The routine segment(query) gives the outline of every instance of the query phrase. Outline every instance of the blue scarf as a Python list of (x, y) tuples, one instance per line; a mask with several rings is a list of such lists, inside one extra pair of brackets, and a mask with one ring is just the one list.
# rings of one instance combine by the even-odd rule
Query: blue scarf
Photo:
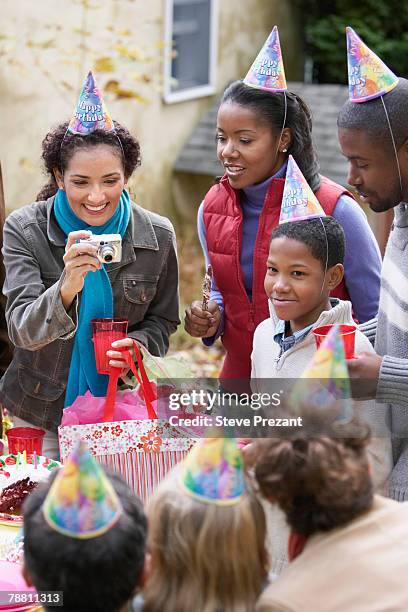
[[(76, 335), (72, 354), (65, 399), (65, 407), (71, 405), (77, 396), (82, 395), (89, 389), (94, 396), (106, 396), (108, 376), (97, 374), (92, 336), (91, 319), (113, 316), (113, 298), (111, 285), (104, 264), (101, 269), (93, 273), (88, 273), (85, 277), (82, 293)], [(58, 225), (67, 236), (71, 231), (88, 230), (95, 234), (108, 234), (117, 233), (124, 237), (130, 219), (130, 198), (127, 191), (123, 190), (117, 207), (112, 217), (102, 226), (89, 226), (75, 215), (63, 190), (59, 190), (54, 201), (54, 212)]]

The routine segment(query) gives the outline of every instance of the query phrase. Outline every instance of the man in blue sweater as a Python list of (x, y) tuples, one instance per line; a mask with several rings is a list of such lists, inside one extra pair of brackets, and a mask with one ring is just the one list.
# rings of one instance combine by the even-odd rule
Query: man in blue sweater
[[(348, 181), (375, 212), (381, 212), (394, 208), (394, 221), (383, 261), (379, 310), (378, 316), (360, 327), (374, 344), (376, 354), (362, 354), (356, 359), (349, 362), (350, 375), (354, 378), (373, 381), (372, 390), (378, 402), (389, 405), (389, 417), (393, 440), (394, 467), (390, 481), (390, 496), (399, 501), (408, 500), (408, 111), (408, 80), (395, 77), (390, 88), (385, 91), (380, 89), (376, 98), (370, 95), (367, 101), (353, 97), (355, 81), (350, 78), (350, 57), (349, 53), (349, 77), (350, 99), (341, 109), (338, 120), (340, 146), (350, 165)], [(361, 83), (368, 81), (362, 77)]]

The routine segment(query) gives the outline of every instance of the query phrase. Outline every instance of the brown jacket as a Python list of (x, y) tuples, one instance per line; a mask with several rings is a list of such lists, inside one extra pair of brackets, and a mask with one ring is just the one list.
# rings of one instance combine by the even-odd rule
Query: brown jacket
[(402, 504), (376, 495), (372, 510), (343, 527), (311, 537), (302, 552), (262, 594), (256, 607), (256, 612), (406, 612), (408, 608), (408, 501)]
[[(6, 279), (3, 291), (7, 299), (6, 316), (9, 336), (15, 347), (13, 360), (0, 382), (0, 402), (13, 414), (36, 425), (56, 432), (61, 418), (76, 327), (80, 298), (75, 301), (69, 312), (65, 310), (60, 297), (60, 287), (63, 280), (65, 237), (53, 216), (53, 197), (16, 210), (5, 221), (3, 254), (6, 271)], [(129, 336), (139, 339), (154, 355), (164, 355), (168, 348), (169, 336), (179, 324), (178, 271), (174, 229), (169, 220), (132, 203), (132, 210), (128, 227), (122, 245), (122, 260), (106, 267), (111, 282), (114, 302), (114, 316), (129, 319)]]

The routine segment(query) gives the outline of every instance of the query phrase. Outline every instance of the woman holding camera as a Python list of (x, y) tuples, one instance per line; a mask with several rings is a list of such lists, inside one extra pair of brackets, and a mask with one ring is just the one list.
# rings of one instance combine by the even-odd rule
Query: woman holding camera
[[(46, 429), (43, 452), (49, 456), (58, 456), (57, 430), (63, 409), (89, 389), (96, 397), (106, 395), (107, 378), (96, 372), (91, 333), (92, 318), (116, 317), (128, 320), (128, 338), (115, 342), (108, 354), (111, 366), (126, 367), (119, 349), (132, 347), (132, 338), (145, 345), (152, 354), (162, 356), (167, 352), (170, 335), (178, 326), (178, 271), (174, 230), (169, 220), (142, 208), (130, 200), (126, 187), (127, 181), (140, 163), (140, 145), (126, 128), (111, 120), (90, 72), (73, 118), (47, 134), (42, 145), (42, 155), (49, 181), (38, 194), (36, 202), (11, 213), (4, 226), (4, 257), (6, 279), (3, 290), (7, 299), (6, 316), (9, 336), (15, 347), (13, 360), (0, 383), (0, 401), (12, 413), (15, 425), (34, 425)], [(117, 241), (109, 241), (114, 261), (121, 249), (121, 260), (103, 264), (98, 238), (103, 234), (118, 234)]]

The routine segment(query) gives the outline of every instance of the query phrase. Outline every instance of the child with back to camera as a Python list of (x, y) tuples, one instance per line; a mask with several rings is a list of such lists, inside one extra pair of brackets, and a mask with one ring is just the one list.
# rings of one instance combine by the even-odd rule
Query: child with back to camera
[(268, 563), (265, 541), (265, 519), (262, 507), (244, 477), (241, 452), (232, 438), (202, 439), (192, 450), (185, 460), (161, 483), (152, 498), (148, 507), (149, 532), (148, 547), (151, 557), (149, 576), (143, 592), (145, 600), (143, 612), (217, 612), (253, 612), (256, 602), (267, 581)]
[[(126, 612), (131, 609), (134, 594), (142, 586), (145, 575), (145, 550), (147, 523), (141, 502), (134, 496), (127, 485), (118, 476), (111, 474), (108, 478), (86, 448), (79, 446), (60, 471), (48, 483), (41, 483), (27, 499), (23, 507), (24, 521), (24, 575), (28, 584), (33, 584), (38, 591), (62, 591), (63, 605), (57, 608), (63, 612)], [(44, 605), (44, 611), (57, 609)]]
[[(350, 302), (328, 297), (343, 277), (344, 233), (339, 223), (332, 217), (325, 216), (314, 196), (293, 160), (290, 160), (283, 199), (280, 224), (272, 231), (264, 285), (269, 302), (270, 317), (261, 323), (255, 331), (252, 358), (251, 388), (256, 393), (276, 385), (275, 379), (296, 379), (300, 377), (312, 359), (317, 349), (312, 330), (323, 325), (342, 324), (354, 325)], [(385, 492), (392, 464), (390, 443), (383, 418), (383, 413), (373, 401), (356, 402), (357, 410), (377, 433), (370, 445), (374, 483), (378, 490)], [(272, 545), (275, 549), (272, 570), (278, 573), (286, 563), (286, 544), (278, 532), (287, 534), (282, 515), (276, 509), (276, 517), (269, 521), (273, 531)], [(374, 351), (368, 339), (357, 328), (355, 336), (355, 353)], [(303, 189), (304, 201), (308, 198), (309, 217), (303, 205), (293, 205), (294, 182), (298, 193)], [(282, 547), (278, 553), (278, 541)]]
[(408, 569), (408, 506), (375, 494), (367, 451), (369, 440), (369, 428), (355, 417), (347, 423), (334, 422), (325, 411), (318, 412), (305, 400), (292, 415), (302, 415), (304, 423), (314, 419), (314, 431), (301, 427), (282, 428), (277, 431), (276, 437), (257, 441), (254, 445), (255, 476), (267, 504), (280, 506), (291, 529), (290, 564), (280, 578), (266, 588), (256, 606), (256, 612), (345, 612), (402, 611), (408, 609), (408, 591), (406, 587), (406, 577)]

